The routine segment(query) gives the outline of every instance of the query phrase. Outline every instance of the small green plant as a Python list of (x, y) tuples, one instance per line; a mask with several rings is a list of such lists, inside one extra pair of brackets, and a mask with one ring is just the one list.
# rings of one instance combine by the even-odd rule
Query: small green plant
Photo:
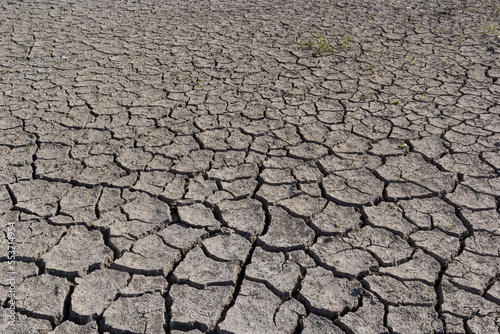
[(401, 145), (398, 145), (398, 149), (399, 148), (403, 149), (409, 146), (405, 143)]
[(486, 34), (490, 36), (500, 36), (500, 29), (498, 25), (490, 25), (492, 26), (487, 26), (486, 31), (487, 29)]
[(315, 45), (316, 50), (315, 50), (314, 54), (319, 56), (320, 55), (327, 53), (333, 53), (333, 48), (329, 41), (324, 35), (324, 34), (317, 33), (316, 38), (316, 47)]
[(333, 47), (328, 39), (321, 33), (317, 33), (315, 38), (315, 42), (313, 39), (309, 38), (300, 45), (313, 49), (315, 49), (314, 54), (314, 55), (318, 56), (329, 53), (333, 53), (334, 51)]
[(305, 41), (303, 42), (302, 43), (301, 45), (306, 47), (311, 48), (314, 46), (314, 43), (310, 38)]
[(499, 1), (495, 1), (493, 5), (492, 4), (492, 8), (491, 12), (493, 13), (500, 14), (500, 5)]
[(342, 48), (345, 49), (350, 46), (350, 45), (352, 41), (351, 37), (348, 35), (346, 35), (343, 40), (342, 44), (341, 45)]

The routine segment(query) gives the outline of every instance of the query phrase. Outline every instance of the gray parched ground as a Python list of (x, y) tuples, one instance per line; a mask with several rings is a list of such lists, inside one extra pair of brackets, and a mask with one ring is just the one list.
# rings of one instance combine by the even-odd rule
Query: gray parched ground
[(322, 0), (213, 0), (209, 1), (159, 0), (25, 0), (0, 1), (0, 333), (100, 334), (105, 333), (335, 334), (456, 333), (497, 334), (500, 330), (500, 27), (500, 3), (492, 0)]

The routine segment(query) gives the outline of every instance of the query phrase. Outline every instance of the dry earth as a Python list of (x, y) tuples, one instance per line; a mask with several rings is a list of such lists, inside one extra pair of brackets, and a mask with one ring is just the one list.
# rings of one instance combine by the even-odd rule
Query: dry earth
[[(499, 4), (490, 0), (464, 1), (295, 1), (158, 1), (4, 1), (0, 5), (0, 215), (2, 233), (0, 258), (2, 314), (0, 328), (1, 333), (391, 333), (498, 333), (500, 326), (500, 220), (499, 216), (500, 74)], [(15, 274), (10, 273), (8, 246), (15, 237)], [(9, 324), (9, 308), (15, 302), (15, 325)], [(8, 279), (14, 275), (12, 291)]]

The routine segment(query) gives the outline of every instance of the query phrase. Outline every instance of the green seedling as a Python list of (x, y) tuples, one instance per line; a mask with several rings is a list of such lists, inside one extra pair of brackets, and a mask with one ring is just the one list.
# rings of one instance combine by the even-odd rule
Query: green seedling
[(348, 35), (346, 35), (343, 40), (342, 44), (342, 48), (344, 48), (344, 49), (348, 47), (352, 41), (351, 37)]
[(308, 39), (302, 43), (302, 46), (309, 47), (307, 48), (312, 48), (314, 45), (314, 43), (310, 38)]
[(399, 148), (403, 149), (409, 146), (405, 143), (406, 144), (398, 145)]
[(492, 26), (487, 26), (486, 31), (487, 29), (486, 34), (491, 36), (492, 35), (500, 36), (500, 29), (498, 25), (490, 25)]
[(315, 49), (314, 54), (314, 55), (319, 56), (328, 53), (333, 53), (333, 48), (329, 40), (323, 35), (325, 34), (317, 33), (316, 35), (316, 39), (315, 41), (310, 38), (303, 42), (301, 45), (308, 48)]
[(492, 10), (491, 12), (493, 13), (500, 14), (500, 5), (499, 1), (495, 1), (493, 5), (492, 6)]
[(316, 38), (316, 49), (314, 53), (314, 54), (319, 56), (320, 55), (327, 53), (333, 53), (333, 48), (329, 41), (324, 35), (324, 34), (317, 33)]

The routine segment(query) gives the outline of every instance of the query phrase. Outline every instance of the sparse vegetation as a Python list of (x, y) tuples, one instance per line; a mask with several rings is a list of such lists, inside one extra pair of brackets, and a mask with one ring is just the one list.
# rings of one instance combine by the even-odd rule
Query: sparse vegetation
[(495, 1), (492, 5), (492, 9), (491, 12), (495, 14), (500, 14), (500, 3), (499, 1)]
[(314, 49), (314, 55), (319, 56), (326, 54), (332, 54), (334, 51), (333, 47), (330, 42), (325, 36), (323, 33), (317, 33), (314, 40), (310, 38), (303, 42), (302, 45), (309, 48)]
[(341, 45), (342, 48), (345, 49), (349, 47), (351, 45), (352, 41), (351, 37), (348, 35), (346, 35), (343, 40), (343, 41)]
[(371, 96), (371, 94), (369, 93), (367, 93), (363, 95), (362, 98), (364, 100), (366, 100), (370, 98)]
[(303, 46), (311, 48), (314, 46), (314, 42), (310, 39), (308, 39), (302, 43), (302, 47)]
[(491, 25), (486, 27), (486, 34), (489, 36), (500, 36), (500, 29), (498, 25)]
[(317, 34), (316, 39), (316, 47), (315, 54), (317, 55), (321, 55), (327, 53), (333, 53), (333, 48), (329, 40), (323, 35), (325, 34)]
[[(313, 38), (309, 38), (301, 43), (302, 46), (307, 48), (314, 49), (314, 55), (318, 56), (328, 54), (332, 54), (336, 51), (330, 40), (326, 37), (324, 33), (317, 33)], [(353, 42), (351, 37), (349, 35), (345, 35), (337, 49), (346, 49), (351, 47)], [(372, 67), (367, 70), (371, 71)]]

